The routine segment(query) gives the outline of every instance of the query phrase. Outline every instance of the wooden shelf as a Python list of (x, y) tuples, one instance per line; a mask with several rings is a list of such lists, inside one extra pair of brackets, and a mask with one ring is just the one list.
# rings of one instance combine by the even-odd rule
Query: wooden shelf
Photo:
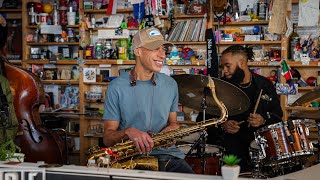
[[(78, 28), (81, 26), (77, 25), (65, 25), (67, 26), (62, 26), (63, 29), (65, 27), (70, 28)], [(28, 25), (27, 28), (31, 29), (35, 29), (39, 27), (38, 25)]]
[(286, 110), (290, 110), (305, 111), (316, 111), (320, 110), (320, 108), (308, 107), (298, 106), (294, 106), (296, 107), (285, 107)]
[[(220, 22), (220, 26), (236, 26), (251, 25), (266, 25), (270, 22), (268, 21), (243, 21), (239, 22), (228, 22), (225, 24), (222, 23), (224, 22)], [(218, 22), (213, 22), (214, 27), (215, 26), (218, 25)]]
[(89, 60), (85, 60), (85, 64), (92, 65), (106, 64), (117, 65), (133, 65), (135, 64), (135, 60), (125, 60), (117, 59), (119, 60), (113, 59), (115, 60), (105, 59), (91, 59)]
[(41, 81), (45, 84), (52, 84), (67, 85), (78, 85), (79, 83), (79, 81), (77, 80), (43, 80)]
[(77, 24), (75, 25), (66, 25), (67, 28), (79, 28), (81, 26)]
[(0, 9), (0, 12), (11, 13), (22, 12), (22, 9)]
[(62, 45), (77, 45), (78, 47), (79, 43), (80, 42), (49, 42), (39, 43), (31, 42), (27, 42), (27, 45), (34, 46), (51, 46), (49, 45), (53, 46), (57, 45), (55, 46)]
[[(91, 10), (84, 10), (85, 13), (106, 13), (107, 10), (105, 9), (95, 9)], [(133, 8), (126, 8), (124, 9), (118, 9), (117, 8), (116, 13), (128, 13), (133, 12)]]
[(21, 60), (8, 60), (9, 62), (16, 65), (20, 65), (22, 63)]
[(111, 83), (109, 82), (83, 82), (83, 84), (88, 85), (107, 85)]
[[(57, 60), (56, 63), (52, 63), (52, 64), (65, 65), (77, 65), (77, 60)], [(26, 60), (25, 62), (29, 64), (49, 64), (49, 60), (47, 59), (40, 59), (38, 60)]]
[(185, 41), (181, 42), (174, 42), (172, 41), (173, 44), (178, 45), (205, 45), (206, 43), (206, 41), (196, 42), (189, 42)]
[(249, 63), (248, 61), (248, 66), (253, 67), (280, 67), (280, 61), (250, 61)]
[[(95, 31), (100, 30), (113, 30), (117, 28), (112, 28), (100, 27), (102, 28), (98, 27), (100, 28), (90, 28)], [(139, 30), (139, 28), (128, 27), (130, 28), (126, 28), (124, 29), (131, 30)]]
[(308, 87), (298, 87), (298, 91), (309, 91), (314, 89), (316, 87), (310, 86), (306, 86)]
[(89, 103), (104, 103), (104, 99), (100, 100), (84, 100), (84, 102)]
[(195, 15), (189, 14), (185, 14), (183, 15), (175, 15), (174, 18), (178, 19), (193, 18), (204, 18), (205, 15)]
[(97, 138), (103, 138), (103, 134), (91, 134), (87, 133), (83, 135), (86, 137), (90, 137)]
[(302, 64), (302, 62), (287, 61), (287, 64), (291, 67), (305, 67), (303, 68), (312, 67), (320, 67), (320, 61), (318, 60), (312, 60), (314, 61), (310, 61), (308, 65), (304, 64)]
[[(277, 44), (281, 45), (281, 41), (242, 41), (238, 42), (234, 41), (232, 42), (220, 42), (220, 45), (236, 45), (251, 44), (258, 44), (262, 45), (273, 44)], [(218, 45), (218, 42), (217, 43)]]

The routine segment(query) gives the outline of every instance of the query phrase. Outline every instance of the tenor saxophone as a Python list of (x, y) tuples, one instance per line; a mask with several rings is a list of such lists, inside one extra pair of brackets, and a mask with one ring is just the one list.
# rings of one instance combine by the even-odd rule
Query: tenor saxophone
[[(157, 161), (150, 157), (146, 156), (142, 158), (137, 159), (133, 159), (133, 157), (139, 154), (133, 141), (129, 140), (121, 143), (118, 143), (111, 147), (105, 148), (93, 147), (89, 149), (88, 163), (93, 161), (99, 166), (107, 166), (115, 168), (132, 169), (143, 166), (147, 169), (154, 170), (158, 170), (158, 165)], [(162, 133), (158, 133), (151, 136), (153, 140), (154, 144), (154, 148), (167, 147), (175, 144), (176, 140), (195, 132), (202, 131), (206, 129), (206, 127), (219, 124), (225, 122), (228, 116), (228, 111), (224, 104), (218, 99), (216, 95), (214, 82), (210, 76), (208, 86), (211, 90), (214, 100), (218, 106), (221, 112), (219, 118), (215, 118), (209, 119), (205, 121), (199, 122), (195, 125), (187, 127), (181, 127), (177, 129), (170, 131)]]

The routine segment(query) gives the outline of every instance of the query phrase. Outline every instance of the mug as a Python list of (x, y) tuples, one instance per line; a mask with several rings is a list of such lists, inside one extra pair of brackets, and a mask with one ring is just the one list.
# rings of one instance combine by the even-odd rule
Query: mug
[(75, 25), (76, 13), (77, 12), (67, 12), (67, 19), (68, 25)]
[(38, 26), (39, 24), (42, 25), (47, 25), (48, 13), (38, 13), (40, 14), (36, 14), (35, 17), (35, 21)]

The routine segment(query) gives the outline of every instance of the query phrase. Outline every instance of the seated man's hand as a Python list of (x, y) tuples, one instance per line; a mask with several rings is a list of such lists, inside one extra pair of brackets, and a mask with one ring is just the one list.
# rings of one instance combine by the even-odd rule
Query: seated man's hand
[(227, 120), (223, 125), (223, 130), (224, 128), (225, 132), (232, 134), (234, 134), (238, 132), (240, 128), (240, 126), (239, 126), (237, 121), (233, 120)]
[(264, 118), (259, 114), (255, 113), (255, 114), (250, 113), (250, 115), (248, 119), (249, 124), (253, 127), (258, 127), (264, 124), (265, 122)]
[(135, 128), (129, 128), (125, 130), (125, 134), (129, 137), (129, 139), (135, 143), (137, 150), (141, 153), (139, 154), (144, 154), (148, 152), (150, 152), (154, 145), (152, 138), (146, 133)]

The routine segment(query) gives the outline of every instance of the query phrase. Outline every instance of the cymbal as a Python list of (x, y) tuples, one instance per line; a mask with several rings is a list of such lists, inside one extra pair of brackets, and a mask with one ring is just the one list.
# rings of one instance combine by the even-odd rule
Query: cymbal
[[(183, 105), (190, 108), (198, 111), (202, 111), (201, 106), (202, 101), (204, 96), (204, 88), (208, 93), (206, 96), (206, 106), (207, 104), (206, 113), (208, 114), (215, 115), (219, 116), (221, 114), (219, 109), (212, 96), (212, 94), (209, 88), (207, 88), (208, 80), (208, 76), (200, 75), (196, 75), (183, 74), (177, 75), (172, 76), (176, 81), (178, 85), (179, 91), (179, 102)], [(216, 78), (212, 78), (214, 82), (216, 89), (215, 87), (216, 94), (218, 99), (223, 102), (227, 109), (230, 116), (236, 115), (245, 112), (250, 106), (250, 101), (248, 97), (242, 90), (228, 82)]]
[(306, 103), (313, 101), (319, 98), (320, 96), (320, 86), (315, 87), (313, 90), (312, 90), (306, 93), (299, 98), (293, 103), (289, 106), (301, 106)]

